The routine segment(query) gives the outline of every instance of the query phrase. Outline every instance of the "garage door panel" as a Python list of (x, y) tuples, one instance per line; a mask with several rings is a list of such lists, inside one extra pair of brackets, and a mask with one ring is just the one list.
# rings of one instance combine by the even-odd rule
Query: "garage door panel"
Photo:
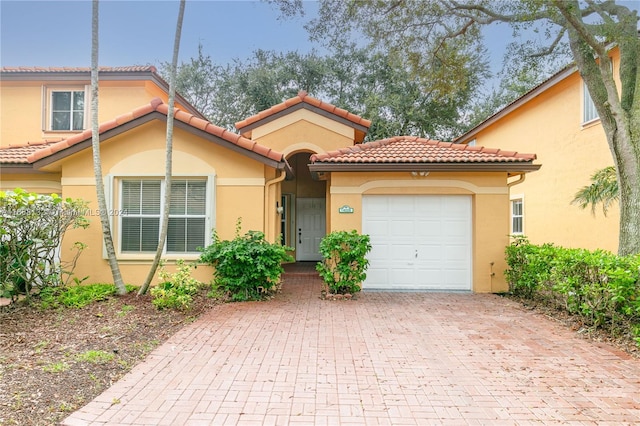
[(389, 260), (392, 262), (410, 262), (415, 256), (415, 250), (413, 244), (395, 244), (391, 247), (388, 248), (390, 253)]
[(415, 273), (414, 268), (407, 265), (397, 265), (390, 270), (389, 276), (392, 282), (396, 283), (395, 286), (410, 286), (414, 284), (415, 278)]
[(415, 258), (422, 263), (431, 261), (440, 262), (443, 258), (443, 253), (441, 245), (421, 245), (416, 248), (418, 256)]
[(418, 219), (416, 228), (415, 235), (421, 239), (436, 238), (440, 238), (443, 232), (441, 222), (437, 220), (426, 220)]
[(390, 223), (390, 227), (389, 227), (391, 234), (391, 238), (397, 238), (405, 236), (414, 236), (414, 220), (398, 219)]
[(388, 274), (388, 268), (381, 268), (369, 267), (367, 271), (366, 287), (374, 289), (382, 289), (387, 288), (387, 284), (390, 280)]
[(372, 251), (369, 256), (370, 264), (364, 285), (364, 289), (427, 290), (471, 290), (471, 196), (423, 195), (381, 196), (363, 196), (363, 232), (371, 236)]

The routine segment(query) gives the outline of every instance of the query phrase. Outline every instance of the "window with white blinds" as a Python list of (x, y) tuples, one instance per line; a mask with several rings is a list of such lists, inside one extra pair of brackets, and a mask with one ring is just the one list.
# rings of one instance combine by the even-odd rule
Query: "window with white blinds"
[(599, 118), (599, 115), (596, 109), (595, 103), (592, 99), (587, 87), (583, 82), (583, 124)]
[[(122, 180), (121, 204), (123, 213), (121, 217), (121, 252), (130, 253), (152, 252), (156, 250), (160, 232), (160, 221), (162, 214), (164, 192), (166, 188), (163, 180)], [(205, 247), (206, 217), (206, 188), (207, 182), (203, 180), (173, 180), (171, 187), (171, 196), (167, 239), (165, 249), (169, 253), (188, 253), (197, 252), (199, 247)]]

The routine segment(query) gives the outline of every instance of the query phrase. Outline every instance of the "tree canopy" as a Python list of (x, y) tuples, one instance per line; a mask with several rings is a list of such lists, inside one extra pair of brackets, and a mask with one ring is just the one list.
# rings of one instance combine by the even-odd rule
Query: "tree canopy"
[[(453, 91), (468, 85), (473, 74), (474, 54), (484, 48), (482, 28), (500, 23), (510, 25), (514, 31), (510, 52), (515, 69), (525, 70), (533, 64), (554, 64), (568, 54), (583, 79), (594, 102), (611, 151), (619, 186), (620, 224), (619, 254), (640, 253), (640, 89), (640, 39), (638, 35), (638, 12), (627, 3), (610, 0), (534, 0), (510, 1), (472, 0), (399, 0), (389, 1), (367, 0), (322, 0), (318, 17), (310, 22), (308, 28), (314, 38), (325, 40), (330, 44), (337, 43), (353, 31), (365, 35), (368, 46), (388, 52), (408, 67), (425, 88), (431, 88), (442, 100), (451, 97)], [(299, 0), (278, 1), (284, 14), (292, 15), (301, 11)], [(618, 49), (620, 61), (617, 67), (611, 66), (610, 49)]]
[[(232, 130), (235, 123), (296, 95), (300, 90), (372, 121), (367, 140), (375, 140), (391, 136), (408, 134), (448, 140), (465, 129), (465, 114), (473, 92), (483, 81), (481, 77), (486, 73), (486, 66), (480, 61), (473, 67), (474, 72), (467, 85), (451, 92), (444, 100), (436, 90), (425, 90), (422, 82), (394, 57), (345, 43), (333, 47), (333, 53), (322, 56), (313, 51), (305, 54), (294, 52), (281, 53), (259, 50), (246, 60), (235, 59), (231, 64), (217, 64), (200, 47), (198, 56), (178, 66), (177, 90), (215, 124)], [(168, 64), (161, 64), (160, 75), (167, 76)]]

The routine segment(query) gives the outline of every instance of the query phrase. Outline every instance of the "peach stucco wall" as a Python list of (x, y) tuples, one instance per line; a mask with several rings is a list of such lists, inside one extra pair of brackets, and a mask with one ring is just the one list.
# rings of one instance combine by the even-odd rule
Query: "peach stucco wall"
[(59, 173), (43, 174), (7, 174), (3, 173), (0, 177), (0, 190), (3, 191), (12, 190), (16, 188), (20, 188), (39, 194), (49, 194), (53, 193), (60, 194), (62, 189), (61, 186)]
[[(334, 172), (331, 176), (331, 182), (327, 205), (327, 218), (328, 230), (353, 230), (362, 231), (362, 196), (370, 194), (413, 194), (427, 195), (464, 194), (472, 196), (473, 223), (472, 228), (473, 253), (472, 257), (473, 273), (472, 288), (474, 292), (502, 292), (509, 289), (502, 272), (507, 268), (504, 258), (504, 251), (509, 242), (508, 232), (509, 216), (509, 199), (506, 183), (506, 173), (432, 173), (425, 177), (413, 177), (409, 172), (393, 173), (340, 173)], [(338, 207), (348, 205), (354, 208), (354, 214), (338, 214)]]
[(354, 137), (354, 130), (350, 127), (306, 110), (298, 110), (286, 116), (277, 119), (257, 128), (252, 131), (252, 139), (261, 144), (267, 146), (288, 156), (293, 153), (302, 151), (307, 152), (321, 153), (353, 145)]
[(524, 232), (533, 243), (552, 242), (560, 246), (617, 251), (619, 214), (616, 206), (610, 208), (607, 217), (603, 216), (600, 207), (594, 217), (589, 209), (583, 210), (571, 203), (576, 192), (582, 187), (590, 184), (590, 177), (595, 171), (613, 164), (612, 157), (602, 127), (598, 121), (586, 125), (582, 125), (582, 79), (575, 73), (474, 136), (478, 145), (537, 154), (538, 162), (543, 167), (535, 173), (528, 174), (524, 182), (511, 188), (511, 197), (524, 199)]
[[(237, 219), (242, 218), (242, 230), (264, 230), (264, 200), (265, 166), (240, 154), (176, 128), (174, 135), (173, 177), (211, 177), (215, 182), (215, 209), (209, 221), (223, 239), (233, 238)], [(118, 212), (117, 189), (121, 177), (164, 177), (164, 155), (165, 129), (164, 122), (154, 121), (102, 143), (101, 150), (103, 173), (107, 177), (107, 189), (111, 184), (114, 202), (110, 209)], [(111, 282), (111, 273), (103, 256), (100, 220), (96, 213), (97, 199), (93, 182), (93, 171), (91, 151), (87, 149), (61, 162), (63, 196), (86, 199), (89, 203), (89, 218), (92, 222), (88, 230), (71, 230), (64, 242), (63, 253), (76, 241), (82, 241), (88, 246), (76, 271), (79, 277), (89, 276), (89, 282)], [(119, 254), (120, 265), (123, 277), (127, 283), (140, 284), (147, 274), (151, 255), (129, 255)], [(208, 282), (212, 277), (212, 270), (201, 265), (194, 273), (195, 278)], [(198, 255), (165, 255), (169, 259), (196, 260)], [(118, 216), (113, 215), (113, 229), (117, 247), (119, 227)]]
[[(74, 132), (45, 131), (43, 127), (44, 106), (47, 99), (44, 88), (60, 90), (81, 90), (91, 83), (83, 80), (60, 83), (55, 83), (40, 81), (19, 82), (13, 81), (0, 81), (0, 111), (3, 124), (0, 128), (0, 146), (6, 146), (10, 144), (21, 144), (44, 140), (57, 140), (71, 136)], [(150, 101), (157, 96), (166, 102), (168, 97), (165, 91), (149, 80), (138, 81), (100, 81), (99, 100), (99, 123), (105, 122), (130, 111)]]

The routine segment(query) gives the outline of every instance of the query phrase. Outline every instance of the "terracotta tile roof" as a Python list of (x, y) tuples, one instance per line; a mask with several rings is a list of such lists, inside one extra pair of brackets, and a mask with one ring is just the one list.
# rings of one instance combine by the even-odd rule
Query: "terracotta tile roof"
[(300, 104), (306, 104), (344, 119), (355, 124), (363, 126), (367, 128), (371, 125), (371, 121), (358, 116), (336, 106), (319, 100), (308, 95), (306, 91), (300, 91), (298, 95), (272, 107), (244, 120), (235, 123), (235, 127), (240, 130), (283, 111)]
[[(18, 67), (1, 67), (0, 72), (5, 73), (36, 73), (40, 72), (44, 73), (59, 72), (91, 72), (91, 67), (30, 67), (20, 66)], [(148, 65), (144, 66), (132, 66), (110, 67), (99, 67), (99, 71), (108, 72), (151, 72), (156, 73), (157, 71), (156, 67)]]
[[(283, 154), (222, 128), (182, 110), (175, 109), (175, 121), (184, 123), (196, 129), (217, 137), (238, 147), (277, 162), (284, 162)], [(33, 163), (73, 146), (91, 139), (93, 132), (89, 129), (66, 139), (42, 145), (39, 149), (26, 145), (22, 147), (9, 147), (0, 149), (0, 163)], [(149, 114), (158, 112), (164, 115), (168, 115), (168, 105), (159, 98), (155, 98), (150, 102), (126, 114), (121, 115), (110, 121), (103, 123), (99, 126), (100, 134), (136, 120)]]
[(0, 147), (0, 164), (29, 164), (27, 157), (31, 154), (48, 146), (61, 141), (63, 139), (57, 139), (57, 140), (29, 142), (22, 144), (9, 145), (5, 147)]
[(522, 154), (512, 151), (503, 151), (496, 149), (443, 142), (422, 138), (406, 136), (400, 136), (353, 146), (336, 151), (311, 155), (311, 163), (364, 163), (368, 164), (385, 163), (485, 163), (530, 162), (537, 158), (535, 154)]

